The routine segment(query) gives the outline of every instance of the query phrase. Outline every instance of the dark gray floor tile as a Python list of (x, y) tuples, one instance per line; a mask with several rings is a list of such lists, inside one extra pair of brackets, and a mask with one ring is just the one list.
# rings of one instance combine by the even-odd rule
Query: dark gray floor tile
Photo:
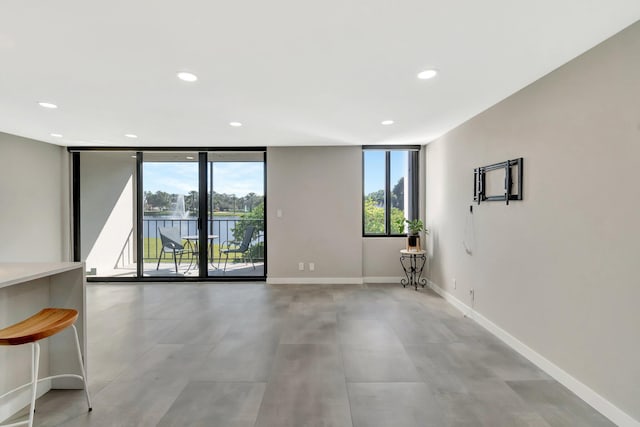
[(430, 319), (425, 315), (410, 315), (407, 314), (390, 320), (390, 324), (404, 345), (422, 345), (428, 343), (446, 343), (459, 341), (459, 339), (442, 321), (435, 319)]
[(340, 351), (337, 344), (279, 344), (271, 374), (255, 426), (292, 426), (351, 426), (350, 413)]
[(253, 427), (258, 413), (265, 389), (265, 383), (251, 383), (247, 382), (241, 383), (209, 382), (191, 382), (185, 388), (158, 424), (159, 427), (205, 426), (228, 427)]
[(501, 341), (491, 337), (491, 339), (483, 340), (469, 340), (464, 350), (468, 353), (464, 356), (469, 358), (473, 357), (480, 364), (484, 365), (497, 376), (506, 381), (513, 380), (550, 379), (550, 377), (540, 369)]
[(377, 320), (345, 319), (339, 317), (338, 324), (338, 335), (341, 345), (349, 345), (372, 349), (399, 350), (403, 348), (402, 343), (394, 331), (386, 322)]
[(335, 312), (318, 312), (309, 314), (294, 314), (288, 317), (279, 341), (283, 344), (337, 344), (337, 339), (336, 330), (337, 320)]
[(483, 426), (504, 426), (517, 425), (523, 414), (533, 413), (530, 407), (509, 387), (501, 380), (497, 378), (469, 381), (469, 393), (474, 402), (473, 409), (481, 421)]
[(271, 374), (272, 367), (278, 345), (278, 335), (265, 334), (261, 336), (251, 338), (251, 334), (240, 332), (236, 333), (228, 333), (206, 357), (199, 371), (191, 374), (192, 380), (215, 381), (237, 381), (266, 382)]
[(443, 427), (479, 427), (483, 425), (480, 416), (475, 409), (478, 405), (473, 396), (465, 392), (437, 391), (434, 394), (438, 406), (442, 412), (443, 420)]
[(233, 323), (228, 330), (228, 334), (233, 335), (241, 335), (248, 340), (270, 340), (274, 339), (279, 340), (285, 326), (287, 317), (285, 313), (261, 313), (259, 314), (255, 312), (242, 319)]
[(195, 344), (199, 345), (216, 344), (224, 335), (232, 325), (228, 322), (221, 322), (211, 316), (204, 314), (199, 315), (191, 315), (184, 319), (175, 322), (173, 327), (168, 331), (159, 339), (158, 343), (163, 344)]
[(448, 330), (452, 332), (460, 341), (464, 340), (473, 339), (482, 340), (492, 338), (494, 337), (485, 329), (469, 318), (459, 315), (458, 316), (439, 319), (442, 324), (446, 326)]
[(65, 421), (62, 425), (68, 427), (90, 426), (95, 427), (146, 427), (156, 426), (162, 417), (171, 406), (187, 384), (187, 381), (177, 378), (159, 378), (149, 377), (141, 380), (121, 381), (114, 381), (92, 397), (93, 401), (93, 412), (85, 413)]
[(528, 381), (507, 381), (508, 386), (516, 392), (520, 397), (524, 401), (541, 415), (551, 427), (573, 425), (604, 426), (615, 426), (610, 421), (555, 380), (530, 380)]
[(268, 383), (256, 422), (255, 427), (352, 427), (351, 413), (345, 382), (329, 378), (319, 378), (311, 379), (307, 377), (292, 376), (274, 378)]
[(406, 346), (406, 350), (425, 383), (437, 391), (456, 393), (468, 393), (473, 382), (478, 380), (485, 379), (498, 378), (495, 374), (476, 360), (466, 347), (466, 343), (437, 344), (418, 346)]
[(402, 304), (389, 298), (385, 292), (376, 290), (363, 289), (345, 296), (339, 299), (337, 306), (337, 311), (339, 315), (339, 320), (370, 320), (372, 321), (385, 319), (401, 313), (403, 308)]
[(151, 378), (179, 378), (177, 379), (187, 378), (202, 371), (203, 364), (205, 363), (207, 354), (211, 351), (212, 346), (200, 345), (158, 344), (151, 349), (148, 353), (132, 362), (129, 365), (114, 381), (127, 381), (137, 379), (145, 380)]
[(422, 380), (413, 363), (404, 349), (376, 349), (366, 348), (348, 345), (342, 345), (342, 351), (345, 373), (347, 382), (420, 382)]
[(488, 396), (495, 402), (487, 406), (486, 399), (480, 399), (472, 393), (437, 392), (435, 397), (443, 413), (444, 422), (442, 426), (451, 427), (550, 427), (539, 414), (517, 403), (506, 404), (499, 401), (499, 396)]
[(514, 427), (551, 427), (544, 419), (541, 415), (535, 412), (527, 412), (523, 413), (514, 413)]
[(443, 414), (436, 401), (430, 389), (423, 383), (349, 383), (348, 388), (354, 427), (424, 427), (429, 426), (442, 427), (444, 422)]
[(278, 380), (289, 381), (325, 381), (340, 382), (344, 383), (345, 379), (342, 359), (339, 347), (336, 345), (324, 344), (279, 344), (273, 367), (270, 382)]

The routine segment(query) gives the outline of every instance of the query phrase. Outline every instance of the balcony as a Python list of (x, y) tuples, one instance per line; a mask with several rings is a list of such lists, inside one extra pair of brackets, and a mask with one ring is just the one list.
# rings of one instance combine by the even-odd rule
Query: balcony
[[(208, 219), (207, 234), (215, 237), (209, 240), (207, 251), (208, 264), (208, 277), (235, 277), (264, 276), (264, 220), (246, 219)], [(144, 276), (157, 277), (198, 277), (200, 273), (198, 268), (197, 251), (197, 239), (198, 231), (196, 218), (181, 219), (149, 217), (143, 219), (143, 268)], [(176, 272), (172, 252), (164, 253), (158, 265), (158, 261), (162, 246), (158, 227), (176, 227), (179, 231), (185, 250), (181, 258)], [(220, 247), (226, 242), (242, 240), (242, 233), (247, 225), (254, 225), (256, 229), (247, 254), (230, 254), (225, 267), (226, 256), (220, 253)], [(136, 275), (136, 262), (129, 256), (124, 255), (135, 253), (131, 248), (123, 248), (114, 271), (103, 271), (99, 276), (114, 277), (130, 277)]]

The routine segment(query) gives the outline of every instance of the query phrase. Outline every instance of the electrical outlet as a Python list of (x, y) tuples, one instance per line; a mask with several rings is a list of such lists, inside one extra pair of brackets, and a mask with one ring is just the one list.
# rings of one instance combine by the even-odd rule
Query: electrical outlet
[(299, 261), (298, 266), (299, 271), (304, 271), (304, 262), (300, 262)]
[(454, 277), (453, 282), (453, 289), (456, 289), (457, 287), (457, 281)]
[(310, 262), (309, 265), (309, 271), (314, 271), (315, 269), (315, 264), (314, 262)]

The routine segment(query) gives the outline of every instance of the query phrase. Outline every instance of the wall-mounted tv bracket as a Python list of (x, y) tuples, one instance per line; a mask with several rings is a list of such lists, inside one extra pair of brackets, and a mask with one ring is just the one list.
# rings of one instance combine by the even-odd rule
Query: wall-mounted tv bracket
[[(505, 201), (508, 206), (510, 200), (523, 200), (523, 158), (519, 158), (474, 169), (474, 200), (479, 204), (483, 201)], [(504, 169), (504, 193), (499, 195), (486, 195), (486, 173), (500, 169)], [(516, 167), (517, 181), (517, 192), (513, 194), (513, 168)]]

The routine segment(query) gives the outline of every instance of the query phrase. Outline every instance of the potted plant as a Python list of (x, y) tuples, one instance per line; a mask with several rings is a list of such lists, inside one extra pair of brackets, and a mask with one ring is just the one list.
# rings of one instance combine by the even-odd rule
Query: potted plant
[(407, 250), (417, 251), (421, 250), (420, 239), (420, 232), (425, 231), (426, 234), (428, 231), (425, 227), (423, 221), (420, 219), (414, 219), (412, 220), (406, 220), (408, 232), (407, 237)]

